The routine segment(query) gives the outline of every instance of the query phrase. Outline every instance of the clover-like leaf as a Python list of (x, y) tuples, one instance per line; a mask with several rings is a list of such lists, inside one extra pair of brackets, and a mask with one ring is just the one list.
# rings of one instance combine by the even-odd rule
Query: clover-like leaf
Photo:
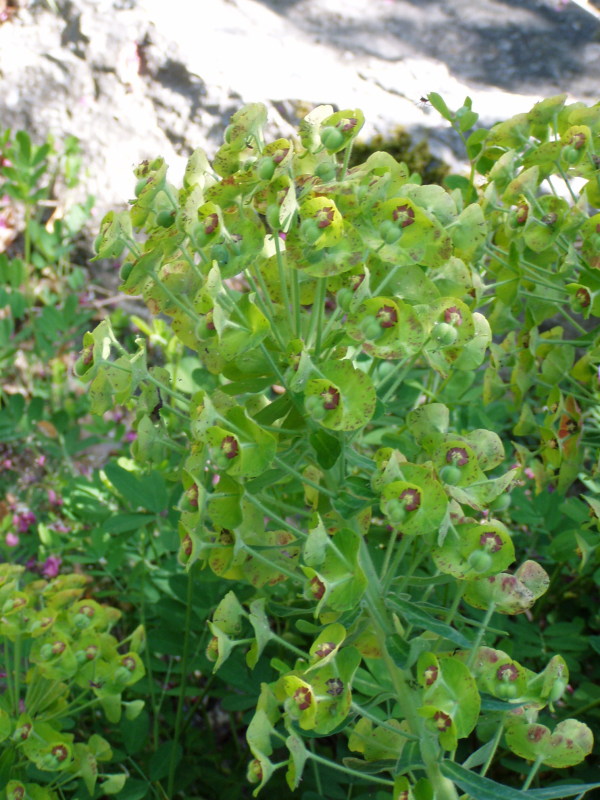
[[(463, 738), (469, 735), (477, 723), (481, 703), (475, 680), (466, 666), (459, 660), (452, 657), (437, 658), (433, 653), (424, 653), (420, 656), (417, 668), (420, 682), (423, 688), (423, 703), (425, 708), (434, 707), (438, 713), (422, 713), (425, 717), (431, 719), (437, 729), (448, 739), (455, 737)], [(441, 736), (440, 740), (445, 748), (447, 747)]]
[(355, 725), (350, 734), (347, 747), (352, 751), (361, 753), (367, 762), (372, 762), (392, 758), (397, 759), (401, 754), (407, 740), (403, 734), (408, 732), (408, 724), (404, 721), (400, 722), (394, 719), (383, 720), (381, 725), (374, 725), (370, 719), (361, 718)]
[(324, 427), (333, 430), (355, 430), (367, 424), (373, 415), (375, 409), (376, 397), (374, 386), (369, 376), (361, 370), (357, 369), (348, 361), (330, 361), (319, 366), (319, 378), (310, 378), (305, 387), (304, 392), (308, 413)]
[(347, 324), (347, 332), (355, 340), (363, 343), (363, 347), (366, 352), (379, 358), (398, 359), (418, 352), (424, 344), (426, 336), (418, 317), (409, 304), (395, 298), (375, 297), (366, 300), (348, 315)]
[(382, 509), (393, 525), (406, 535), (421, 535), (437, 531), (446, 517), (448, 502), (447, 497), (440, 483), (435, 479), (432, 469), (425, 466), (409, 464), (401, 464), (400, 471), (403, 479), (385, 484), (382, 493)]
[(464, 596), (466, 602), (477, 608), (487, 609), (493, 603), (497, 611), (508, 615), (523, 613), (531, 607), (534, 603), (547, 589), (549, 582), (549, 577), (543, 568), (535, 561), (525, 561), (513, 575), (503, 573), (469, 581)]
[(496, 520), (489, 520), (485, 524), (473, 523), (460, 524), (450, 528), (441, 547), (434, 548), (432, 555), (437, 567), (440, 571), (461, 579), (477, 577), (481, 578), (502, 572), (515, 560), (515, 553), (513, 543), (504, 525)]
[(593, 734), (588, 726), (574, 719), (568, 719), (558, 723), (552, 732), (548, 727), (537, 723), (528, 723), (518, 717), (508, 723), (505, 736), (507, 745), (516, 755), (529, 760), (540, 759), (544, 765), (555, 768), (566, 768), (580, 763), (593, 751)]

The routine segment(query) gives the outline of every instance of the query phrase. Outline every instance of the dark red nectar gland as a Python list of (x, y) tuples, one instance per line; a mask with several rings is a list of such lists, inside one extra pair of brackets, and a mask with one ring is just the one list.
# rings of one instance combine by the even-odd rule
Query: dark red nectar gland
[(468, 464), (469, 458), (467, 451), (463, 448), (459, 447), (453, 447), (448, 450), (446, 457), (446, 461), (448, 464), (452, 464), (456, 466), (464, 466)]
[(323, 398), (323, 407), (327, 410), (332, 410), (336, 409), (339, 405), (340, 401), (340, 393), (334, 386), (330, 386), (319, 395)]
[(397, 313), (395, 308), (391, 306), (382, 306), (377, 313), (376, 316), (379, 321), (381, 328), (389, 328), (394, 326), (397, 322)]
[(221, 450), (224, 454), (227, 459), (232, 459), (238, 456), (239, 452), (239, 444), (237, 440), (234, 436), (230, 435), (223, 438), (221, 444)]
[(419, 491), (415, 489), (410, 488), (403, 491), (399, 496), (399, 500), (403, 502), (404, 508), (407, 512), (417, 510), (421, 504), (421, 496)]
[(415, 211), (409, 206), (405, 204), (395, 208), (392, 214), (393, 221), (400, 225), (401, 229), (407, 227), (414, 223)]

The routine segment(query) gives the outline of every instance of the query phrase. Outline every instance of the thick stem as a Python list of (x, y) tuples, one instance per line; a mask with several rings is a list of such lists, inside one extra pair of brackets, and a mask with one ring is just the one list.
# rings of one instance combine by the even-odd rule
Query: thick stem
[(186, 607), (184, 629), (184, 637), (180, 681), (180, 690), (178, 699), (170, 760), (167, 788), (167, 797), (173, 797), (173, 790), (175, 777), (176, 759), (176, 749), (180, 737), (184, 703), (186, 690), (186, 682), (188, 671), (188, 665), (190, 646), (190, 637), (193, 589), (193, 578), (191, 573), (188, 573), (187, 578)]

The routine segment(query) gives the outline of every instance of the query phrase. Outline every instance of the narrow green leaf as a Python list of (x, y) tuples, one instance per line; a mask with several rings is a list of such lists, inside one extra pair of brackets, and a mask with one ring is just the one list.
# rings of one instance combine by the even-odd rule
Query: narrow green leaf
[(452, 761), (444, 760), (441, 765), (441, 771), (448, 778), (454, 781), (456, 785), (474, 800), (531, 800), (531, 794), (521, 791), (513, 787), (505, 786), (475, 773)]
[(472, 642), (465, 636), (448, 625), (438, 620), (427, 612), (416, 605), (403, 599), (397, 598), (390, 602), (390, 606), (396, 610), (411, 624), (421, 629), (428, 630), (457, 644), (462, 647), (469, 648), (472, 646)]
[(589, 791), (600, 788), (600, 783), (594, 783), (592, 784), (557, 784), (540, 789), (530, 790), (528, 793), (532, 800), (559, 800), (563, 798), (575, 796), (582, 796)]

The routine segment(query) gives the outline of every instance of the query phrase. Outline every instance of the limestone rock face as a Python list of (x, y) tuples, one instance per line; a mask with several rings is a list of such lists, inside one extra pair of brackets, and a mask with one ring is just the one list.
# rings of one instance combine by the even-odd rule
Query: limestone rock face
[[(368, 121), (363, 134), (386, 133), (401, 124), (419, 135), (427, 131), (433, 152), (452, 162), (463, 154), (438, 115), (418, 100), (432, 90), (442, 94), (450, 107), (461, 105), (467, 93), (486, 124), (527, 109), (541, 96), (571, 89), (581, 98), (593, 99), (600, 71), (595, 19), (576, 5), (565, 7), (561, 0), (478, 0), (422, 0), (247, 0), (13, 0), (11, 14), (0, 15), (0, 126), (27, 130), (39, 142), (50, 132), (59, 141), (70, 133), (81, 139), (86, 174), (79, 192), (96, 195), (95, 225), (107, 209), (125, 204), (133, 189), (132, 168), (144, 158), (164, 155), (175, 181), (181, 174), (186, 156), (198, 145), (213, 154), (231, 114), (245, 102), (266, 102), (274, 131), (286, 135), (306, 110), (320, 103), (362, 108)], [(579, 48), (566, 57), (565, 40)], [(555, 38), (554, 56), (549, 56), (547, 42)]]

